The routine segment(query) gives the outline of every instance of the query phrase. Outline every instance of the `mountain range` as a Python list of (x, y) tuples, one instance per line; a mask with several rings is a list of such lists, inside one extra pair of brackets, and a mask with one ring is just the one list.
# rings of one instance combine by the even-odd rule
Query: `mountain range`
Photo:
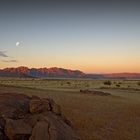
[(73, 70), (61, 68), (54, 67), (50, 68), (31, 68), (20, 66), (22, 67), (12, 68), (8, 68), (0, 69), (0, 76), (3, 77), (28, 77), (45, 78), (83, 78), (100, 79), (140, 79), (140, 73), (119, 73), (101, 74), (87, 74), (79, 70)]
[(82, 72), (78, 70), (74, 70), (59, 68), (55, 67), (49, 68), (30, 68), (21, 66), (21, 67), (14, 68), (10, 68), (0, 69), (0, 76), (13, 77), (40, 77), (44, 78), (49, 77), (64, 78), (80, 78), (85, 76), (85, 73)]

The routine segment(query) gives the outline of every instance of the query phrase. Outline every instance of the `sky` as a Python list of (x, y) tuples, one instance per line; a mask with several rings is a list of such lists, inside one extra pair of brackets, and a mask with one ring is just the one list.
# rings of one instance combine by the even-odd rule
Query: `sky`
[[(24, 66), (30, 67), (59, 67), (71, 69), (78, 69), (87, 73), (107, 73), (130, 72), (140, 72), (140, 3), (134, 0), (132, 1), (107, 1), (100, 0), (96, 1), (84, 0), (68, 0), (62, 1), (50, 0), (52, 1), (44, 0), (1, 0), (0, 3), (0, 68)], [(16, 45), (17, 41), (20, 44)]]

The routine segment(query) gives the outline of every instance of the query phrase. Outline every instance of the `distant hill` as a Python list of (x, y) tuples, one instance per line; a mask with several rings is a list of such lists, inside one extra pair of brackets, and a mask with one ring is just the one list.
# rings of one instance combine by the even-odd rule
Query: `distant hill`
[(86, 74), (78, 70), (74, 70), (59, 68), (55, 67), (49, 68), (31, 68), (31, 69), (27, 67), (25, 67), (21, 66), (23, 67), (14, 68), (10, 68), (0, 69), (0, 76), (7, 77), (40, 77), (45, 78), (49, 77), (62, 78), (80, 78), (85, 76)]
[(0, 76), (3, 77), (31, 77), (48, 78), (83, 78), (100, 79), (140, 79), (140, 73), (120, 73), (102, 74), (87, 74), (79, 70), (73, 70), (61, 68), (54, 67), (50, 68), (30, 68), (21, 66), (21, 67), (14, 68), (10, 68), (0, 69)]
[(107, 78), (114, 78), (112, 79), (116, 78), (119, 79), (117, 78), (122, 79), (140, 79), (140, 73), (114, 73), (110, 74), (104, 74), (104, 77)]

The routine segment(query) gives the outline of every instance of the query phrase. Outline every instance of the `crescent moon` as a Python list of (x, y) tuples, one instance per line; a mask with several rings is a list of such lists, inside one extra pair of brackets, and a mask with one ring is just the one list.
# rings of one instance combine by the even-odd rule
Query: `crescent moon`
[(16, 46), (19, 46), (20, 44), (20, 42), (16, 42)]

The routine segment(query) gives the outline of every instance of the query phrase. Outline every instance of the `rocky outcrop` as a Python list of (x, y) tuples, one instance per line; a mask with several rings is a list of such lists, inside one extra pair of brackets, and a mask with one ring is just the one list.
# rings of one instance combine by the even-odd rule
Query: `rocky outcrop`
[(86, 89), (80, 89), (80, 92), (86, 94), (90, 94), (102, 96), (108, 96), (112, 94), (106, 92), (94, 90)]
[(0, 140), (78, 140), (80, 139), (71, 128), (70, 123), (62, 114), (60, 106), (55, 103), (52, 99), (46, 98), (41, 99), (41, 98), (35, 96), (31, 97), (22, 94), (6, 93), (4, 94), (0, 94)]

